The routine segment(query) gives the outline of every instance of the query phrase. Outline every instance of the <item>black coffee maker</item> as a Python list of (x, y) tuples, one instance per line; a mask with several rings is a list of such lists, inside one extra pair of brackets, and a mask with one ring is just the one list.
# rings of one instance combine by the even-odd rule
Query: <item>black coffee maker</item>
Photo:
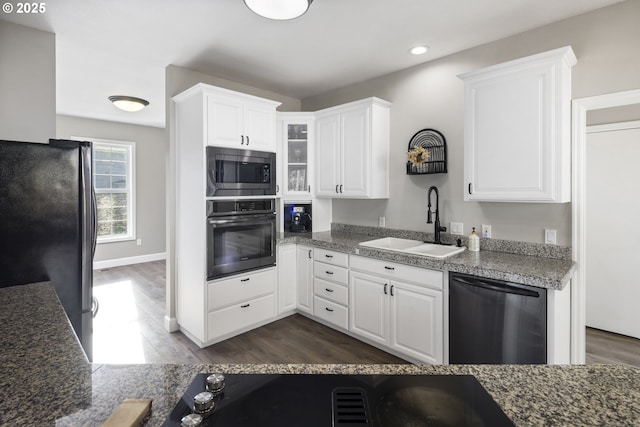
[(297, 203), (299, 204), (284, 204), (284, 227), (285, 231), (306, 233), (307, 232), (312, 232), (312, 219), (311, 215), (312, 207), (311, 203), (303, 204)]

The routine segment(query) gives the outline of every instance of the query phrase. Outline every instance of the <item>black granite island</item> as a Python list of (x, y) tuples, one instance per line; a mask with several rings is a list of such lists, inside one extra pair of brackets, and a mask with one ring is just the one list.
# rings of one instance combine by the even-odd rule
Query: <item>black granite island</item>
[(204, 372), (240, 373), (387, 374), (473, 374), (517, 426), (555, 425), (578, 426), (640, 426), (640, 369), (620, 365), (560, 366), (436, 366), (390, 365), (138, 365), (132, 366), (92, 365), (87, 362), (51, 286), (47, 283), (0, 289), (0, 425), (100, 426), (125, 398), (147, 398), (153, 400), (151, 416), (146, 426), (160, 426), (195, 375)]

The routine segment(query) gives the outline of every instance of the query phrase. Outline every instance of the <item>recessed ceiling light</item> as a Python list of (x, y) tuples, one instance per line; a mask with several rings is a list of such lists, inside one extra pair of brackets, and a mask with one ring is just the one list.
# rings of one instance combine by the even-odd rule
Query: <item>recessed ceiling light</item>
[(118, 95), (116, 96), (109, 96), (108, 99), (117, 107), (122, 110), (129, 112), (134, 112), (139, 111), (146, 107), (150, 103), (144, 99), (128, 96), (122, 96)]
[(410, 53), (414, 55), (420, 55), (426, 53), (429, 49), (429, 47), (427, 46), (416, 46), (410, 49)]
[(287, 20), (296, 18), (304, 14), (308, 9), (313, 0), (244, 0), (245, 4), (250, 10), (259, 15), (266, 18), (276, 20)]

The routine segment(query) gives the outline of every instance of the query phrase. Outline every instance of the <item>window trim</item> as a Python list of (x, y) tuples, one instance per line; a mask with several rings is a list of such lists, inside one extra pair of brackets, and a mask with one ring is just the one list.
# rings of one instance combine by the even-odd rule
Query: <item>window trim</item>
[[(130, 156), (127, 173), (128, 181), (128, 188), (126, 194), (128, 194), (127, 224), (128, 234), (116, 236), (115, 235), (107, 236), (97, 236), (97, 244), (131, 241), (137, 240), (136, 227), (137, 218), (136, 213), (136, 143), (132, 141), (115, 140), (87, 137), (72, 137), (72, 139), (90, 141), (94, 144), (98, 145), (118, 147), (126, 147), (129, 151)], [(92, 155), (92, 163), (91, 167), (92, 175), (92, 182), (95, 182), (94, 159)], [(94, 187), (95, 194), (103, 192)]]

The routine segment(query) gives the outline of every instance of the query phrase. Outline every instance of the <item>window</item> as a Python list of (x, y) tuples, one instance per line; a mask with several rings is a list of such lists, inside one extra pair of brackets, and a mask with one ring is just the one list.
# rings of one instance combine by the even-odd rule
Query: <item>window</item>
[(127, 240), (135, 239), (135, 208), (134, 186), (135, 142), (114, 141), (85, 138), (93, 142), (93, 172), (97, 206), (97, 234), (99, 243)]

